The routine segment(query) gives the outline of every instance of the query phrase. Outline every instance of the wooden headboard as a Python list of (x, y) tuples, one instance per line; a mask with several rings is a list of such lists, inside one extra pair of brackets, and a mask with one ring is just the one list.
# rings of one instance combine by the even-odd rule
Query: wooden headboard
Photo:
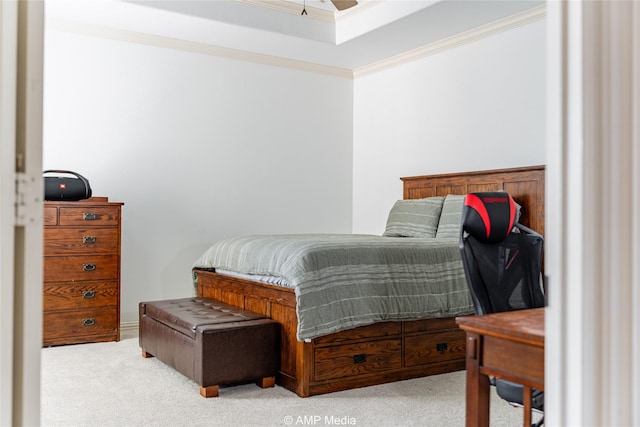
[(527, 167), (491, 170), (408, 177), (400, 178), (403, 182), (403, 199), (414, 199), (453, 194), (465, 195), (472, 192), (504, 190), (510, 194), (518, 204), (522, 205), (520, 223), (544, 235), (544, 222), (545, 166), (532, 166)]

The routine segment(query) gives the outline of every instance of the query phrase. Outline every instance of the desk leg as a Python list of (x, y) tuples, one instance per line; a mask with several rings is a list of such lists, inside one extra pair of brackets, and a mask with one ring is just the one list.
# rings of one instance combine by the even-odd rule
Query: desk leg
[(466, 427), (489, 427), (489, 422), (490, 401), (489, 397), (490, 385), (489, 377), (480, 373), (480, 369), (482, 349), (482, 338), (478, 333), (467, 332), (466, 352), (467, 350), (466, 367), (467, 374), (466, 381)]
[(524, 414), (523, 418), (524, 420), (522, 425), (526, 427), (531, 426), (532, 422), (532, 391), (531, 387), (523, 386), (523, 408)]

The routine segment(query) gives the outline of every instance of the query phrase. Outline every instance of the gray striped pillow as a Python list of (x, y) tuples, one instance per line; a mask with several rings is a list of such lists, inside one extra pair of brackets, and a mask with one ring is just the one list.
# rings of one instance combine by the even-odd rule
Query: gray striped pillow
[(432, 197), (421, 199), (398, 200), (391, 209), (383, 236), (392, 237), (435, 237), (444, 199), (444, 197)]
[(445, 197), (439, 222), (437, 227), (436, 238), (458, 238), (460, 233), (462, 212), (465, 195), (452, 195), (450, 194)]

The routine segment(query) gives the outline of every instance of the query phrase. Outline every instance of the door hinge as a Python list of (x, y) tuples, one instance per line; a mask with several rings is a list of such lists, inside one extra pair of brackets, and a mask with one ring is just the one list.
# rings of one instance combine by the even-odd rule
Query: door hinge
[(43, 198), (42, 189), (42, 179), (41, 175), (37, 176), (33, 176), (23, 172), (16, 172), (15, 209), (15, 225), (22, 226), (37, 225), (41, 223), (42, 214), (41, 203)]

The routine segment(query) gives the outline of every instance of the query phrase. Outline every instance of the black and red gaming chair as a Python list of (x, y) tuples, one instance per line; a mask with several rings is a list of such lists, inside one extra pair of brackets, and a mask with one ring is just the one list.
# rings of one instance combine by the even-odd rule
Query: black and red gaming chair
[[(477, 315), (542, 307), (546, 305), (541, 280), (543, 237), (538, 233), (518, 223), (519, 207), (507, 192), (480, 192), (468, 194), (465, 198), (462, 215), (460, 246), (466, 278)], [(495, 379), (496, 390), (500, 397), (512, 403), (521, 405), (523, 390), (521, 385), (505, 380)], [(534, 389), (532, 407), (542, 412), (544, 399), (543, 392)]]

